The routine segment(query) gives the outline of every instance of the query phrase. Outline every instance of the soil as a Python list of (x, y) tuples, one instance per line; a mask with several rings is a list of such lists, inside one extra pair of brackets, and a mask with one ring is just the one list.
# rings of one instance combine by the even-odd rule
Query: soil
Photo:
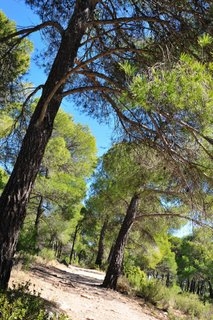
[(50, 302), (56, 312), (60, 311), (68, 315), (69, 319), (76, 320), (164, 320), (168, 319), (166, 314), (156, 309), (145, 304), (143, 300), (135, 298), (107, 289), (101, 288), (100, 285), (104, 278), (104, 273), (93, 269), (85, 269), (74, 266), (67, 267), (63, 264), (55, 263), (54, 265), (50, 264), (39, 264), (37, 263), (31, 266), (29, 270), (25, 271), (19, 266), (14, 267), (11, 275), (10, 284), (15, 283), (25, 283), (29, 280), (33, 289), (40, 293), (41, 297)]

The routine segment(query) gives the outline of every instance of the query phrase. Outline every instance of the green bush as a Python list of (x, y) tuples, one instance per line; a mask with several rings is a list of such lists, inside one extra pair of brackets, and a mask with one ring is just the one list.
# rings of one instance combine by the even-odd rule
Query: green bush
[(20, 251), (33, 255), (37, 253), (36, 233), (35, 229), (29, 228), (23, 228), (20, 233), (20, 234), (17, 246), (17, 251), (20, 252)]
[(164, 309), (169, 307), (168, 303), (169, 299), (169, 289), (164, 286), (159, 280), (153, 279), (146, 279), (143, 284), (142, 284), (138, 293), (139, 295), (147, 301), (155, 305), (159, 305)]
[(175, 301), (174, 308), (175, 308), (192, 317), (190, 318), (193, 319), (198, 319), (205, 320), (203, 319), (209, 320), (213, 320), (213, 313), (212, 315), (213, 310), (212, 306), (209, 304), (204, 305), (202, 301), (200, 301), (198, 296), (194, 294), (184, 293), (175, 296)]
[[(155, 279), (148, 280), (148, 278), (142, 285), (138, 294), (147, 301), (151, 303), (164, 310), (169, 310), (170, 314), (170, 319), (174, 319), (201, 320), (213, 320), (213, 306), (207, 303), (204, 305), (202, 301), (200, 301), (198, 296), (194, 294), (184, 293), (180, 294), (180, 290), (176, 287), (172, 288), (168, 288), (164, 286), (161, 282)], [(183, 317), (179, 317), (175, 316), (172, 310), (179, 310)]]
[(40, 256), (47, 262), (57, 259), (55, 257), (55, 253), (54, 250), (48, 249), (49, 248), (44, 248), (39, 252), (39, 256)]
[(208, 303), (204, 304), (197, 295), (193, 294), (185, 293), (180, 293), (180, 288), (176, 286), (170, 287), (166, 287), (160, 280), (154, 279), (148, 279), (145, 273), (138, 267), (133, 266), (129, 266), (125, 268), (125, 275), (128, 280), (130, 287), (128, 285), (124, 280), (120, 283), (122, 288), (129, 288), (124, 291), (131, 292), (131, 287), (134, 289), (138, 296), (142, 297), (146, 301), (151, 303), (161, 309), (169, 311), (169, 319), (174, 320), (180, 319), (195, 320), (213, 320), (213, 308), (212, 304)]
[(28, 282), (24, 284), (23, 283), (17, 286), (13, 285), (12, 289), (9, 289), (5, 292), (0, 292), (0, 319), (5, 320), (56, 320), (56, 319), (60, 320), (64, 320), (69, 319), (65, 315), (61, 314), (62, 315), (51, 314), (47, 311), (44, 300), (40, 296), (38, 293), (37, 295), (34, 289), (31, 293), (30, 288), (30, 283)]
[(134, 289), (139, 290), (143, 284), (144, 284), (146, 280), (146, 276), (145, 272), (142, 271), (139, 267), (133, 266), (129, 266), (125, 271), (125, 275), (127, 278), (129, 282)]
[(164, 309), (168, 309), (169, 305), (168, 300), (169, 302), (169, 297), (170, 293), (169, 289), (166, 287), (159, 281), (155, 279), (148, 279), (144, 271), (143, 271), (138, 267), (134, 266), (130, 266), (125, 269), (125, 275), (127, 278), (130, 284), (136, 292), (138, 296), (142, 297), (144, 300), (158, 306), (160, 308)]

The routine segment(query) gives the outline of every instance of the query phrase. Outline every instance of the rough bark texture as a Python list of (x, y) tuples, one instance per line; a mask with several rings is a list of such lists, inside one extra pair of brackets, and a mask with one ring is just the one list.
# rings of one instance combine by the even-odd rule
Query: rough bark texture
[(104, 281), (102, 285), (103, 287), (112, 289), (116, 290), (117, 282), (118, 279), (121, 273), (123, 259), (124, 251), (128, 236), (136, 216), (138, 203), (139, 201), (139, 195), (135, 194), (132, 198), (127, 210), (126, 215), (123, 222), (121, 227), (115, 244), (114, 249), (106, 275)]
[(97, 1), (76, 1), (76, 6), (67, 28), (62, 35), (60, 47), (46, 82), (43, 88), (43, 92), (33, 115), (26, 134), (19, 154), (11, 176), (4, 190), (0, 199), (0, 289), (6, 289), (9, 281), (13, 258), (17, 243), (19, 232), (24, 220), (26, 213), (26, 207), (32, 187), (39, 169), (45, 149), (52, 132), (54, 120), (61, 103), (61, 99), (60, 95), (63, 91), (63, 82), (69, 70), (73, 67), (75, 58), (87, 26), (85, 18), (94, 8)]

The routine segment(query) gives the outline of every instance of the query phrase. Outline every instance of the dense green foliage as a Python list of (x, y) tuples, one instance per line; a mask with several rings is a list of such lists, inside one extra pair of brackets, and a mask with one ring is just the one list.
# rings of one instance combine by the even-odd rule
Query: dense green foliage
[[(0, 46), (0, 116), (0, 139), (7, 135), (12, 129), (13, 121), (14, 117), (17, 116), (21, 109), (20, 105), (17, 103), (23, 99), (23, 95), (24, 85), (22, 81), (23, 75), (28, 71), (30, 63), (30, 54), (32, 50), (32, 44), (29, 40), (25, 39), (22, 41), (20, 41), (19, 37), (15, 37), (5, 42), (1, 41)], [(10, 21), (1, 10), (0, 12), (0, 38), (6, 38), (10, 34), (16, 32), (16, 27), (15, 22)]]
[[(1, 55), (0, 57), (1, 61), (0, 68), (0, 80), (1, 101), (7, 102), (6, 98), (8, 98), (12, 91), (17, 89), (15, 86), (17, 79), (22, 75), (28, 70), (30, 62), (30, 54), (32, 50), (32, 44), (28, 40), (24, 39), (22, 42), (18, 37), (14, 37), (5, 43), (1, 40), (0, 49)], [(12, 33), (16, 33), (16, 27), (15, 22), (10, 21), (1, 10), (0, 12), (0, 37), (5, 38)], [(1, 107), (2, 110), (2, 104)]]
[(35, 291), (30, 289), (30, 283), (27, 283), (16, 286), (15, 285), (10, 289), (7, 290), (7, 292), (0, 292), (0, 314), (2, 320), (24, 320), (22, 319), (29, 320), (56, 320), (56, 319), (60, 320), (64, 320), (69, 319), (65, 315), (61, 314), (56, 315), (52, 312), (48, 311), (47, 309), (51, 310), (51, 305), (49, 306), (46, 305), (44, 300)]

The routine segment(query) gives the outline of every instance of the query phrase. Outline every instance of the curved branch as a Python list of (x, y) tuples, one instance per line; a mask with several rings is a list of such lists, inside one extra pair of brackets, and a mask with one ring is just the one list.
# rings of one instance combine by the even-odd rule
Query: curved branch
[(36, 94), (39, 90), (43, 88), (43, 85), (40, 85), (36, 87), (33, 91), (33, 92), (30, 93), (25, 100), (22, 105), (22, 108), (20, 113), (16, 118), (14, 122), (11, 127), (10, 132), (11, 135), (13, 133), (11, 132), (15, 129), (18, 122), (23, 116), (25, 111), (25, 108), (30, 99)]
[(95, 77), (100, 78), (98, 79), (102, 79), (109, 83), (113, 86), (119, 88), (121, 90), (125, 90), (125, 88), (120, 85), (122, 84), (118, 82), (114, 82), (112, 78), (109, 77), (104, 74), (94, 71), (86, 70), (84, 70), (83, 68), (82, 72), (81, 70), (76, 72), (76, 74), (82, 74), (92, 79)]
[(40, 85), (36, 87), (27, 97), (23, 104), (22, 110), (23, 109), (24, 109), (27, 104), (32, 97), (40, 90), (43, 88), (43, 85)]
[[(207, 149), (199, 140), (196, 135), (194, 131), (192, 131), (192, 134), (195, 140), (198, 144), (210, 158), (211, 159), (213, 159), (213, 154), (210, 153)], [(201, 134), (200, 135), (201, 137), (205, 139), (211, 144), (213, 145), (213, 140), (210, 138), (212, 141), (212, 142), (208, 140), (208, 137), (206, 137)]]
[(51, 21), (47, 21), (38, 25), (37, 26), (24, 28), (7, 36), (2, 38), (1, 41), (6, 41), (15, 37), (23, 35), (22, 39), (23, 38), (27, 37), (28, 35), (35, 32), (47, 27), (53, 27), (58, 30), (61, 35), (63, 34), (64, 30), (61, 25), (57, 22)]
[(129, 52), (142, 53), (146, 53), (146, 50), (142, 49), (134, 48), (122, 47), (124, 48), (111, 48), (103, 52), (99, 53), (96, 55), (85, 61), (82, 61), (77, 59), (78, 63), (77, 63), (76, 67), (72, 68), (69, 73), (69, 75), (70, 75), (74, 73), (85, 66), (89, 65), (88, 64), (93, 62), (99, 59), (109, 55), (118, 53), (119, 52), (125, 53)]
[(106, 87), (99, 85), (101, 86), (90, 86), (80, 87), (72, 89), (66, 91), (59, 95), (63, 98), (69, 95), (81, 92), (88, 91), (92, 91), (109, 92), (115, 92), (120, 93), (120, 90), (112, 88)]
[[(86, 68), (88, 64), (95, 61), (96, 60), (105, 56), (118, 52), (125, 52), (129, 51), (136, 52), (143, 52), (145, 51), (140, 49), (134, 48), (114, 48), (110, 49), (105, 52), (100, 53), (93, 57), (83, 62), (81, 61), (76, 57), (75, 61), (76, 65), (77, 66), (73, 68), (71, 67), (63, 78), (61, 78), (61, 80), (57, 82), (52, 90), (46, 100), (45, 105), (42, 112), (41, 118), (38, 122), (37, 124), (38, 126), (45, 113), (48, 105), (52, 98), (56, 92), (60, 87), (63, 84), (67, 81), (70, 76), (80, 69)], [(57, 97), (63, 97), (69, 95), (70, 93), (63, 95), (63, 93)]]

